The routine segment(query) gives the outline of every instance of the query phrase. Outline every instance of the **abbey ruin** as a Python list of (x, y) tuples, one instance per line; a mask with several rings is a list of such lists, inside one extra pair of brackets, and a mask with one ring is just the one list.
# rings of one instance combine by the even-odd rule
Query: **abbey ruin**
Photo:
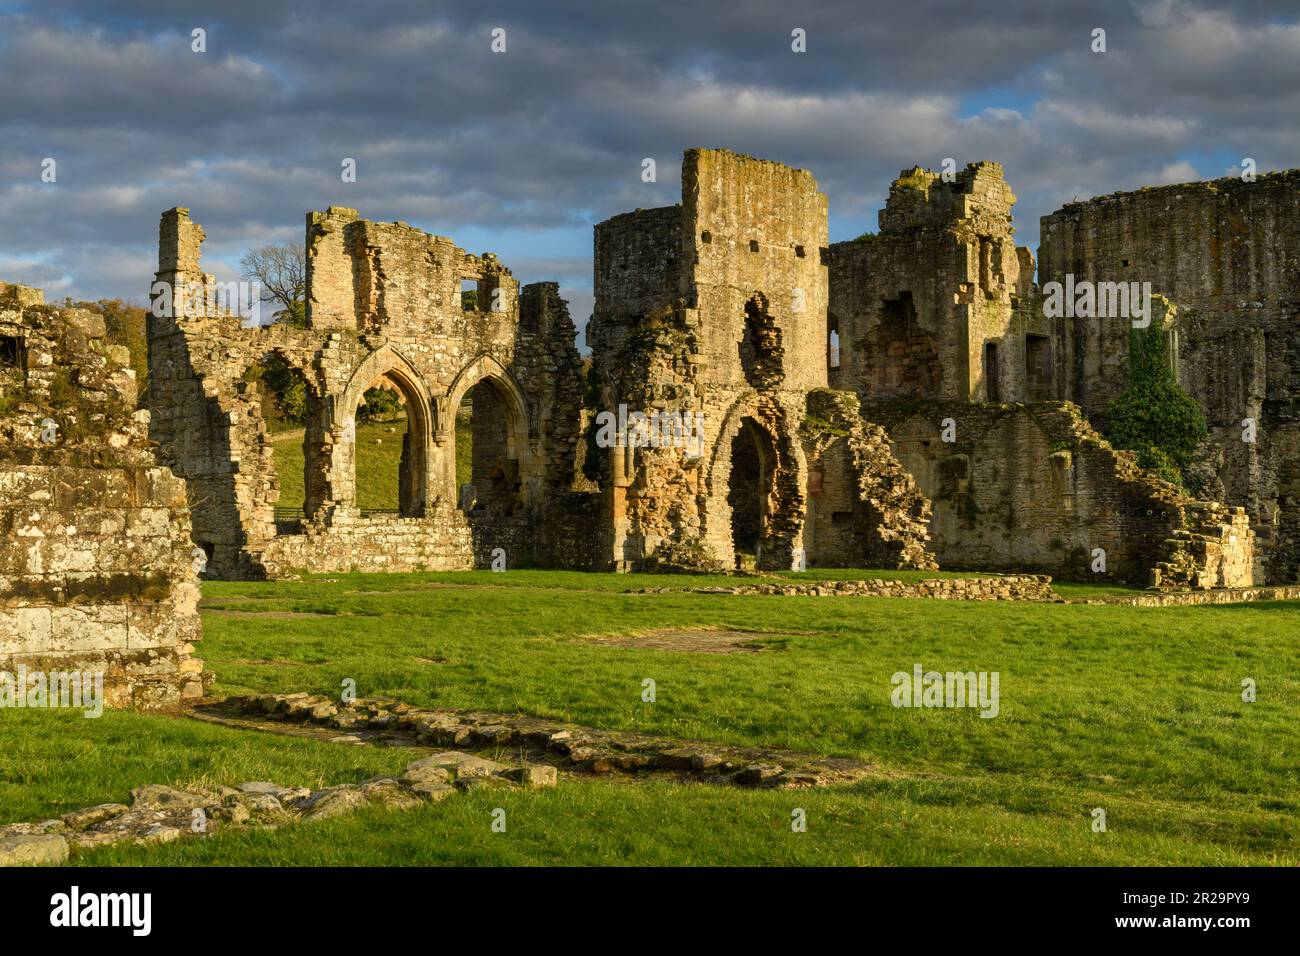
[[(149, 381), (142, 406), (124, 347), (107, 343), (102, 315), (46, 305), (39, 290), (0, 284), (0, 667), (107, 672), (109, 705), (169, 706), (202, 694), (197, 576), (254, 579), (311, 571), (456, 569), (530, 566), (598, 570), (848, 567), (1019, 571), (1178, 590), (1288, 583), (1300, 577), (1300, 229), (1300, 172), (1159, 187), (1071, 204), (1042, 219), (1041, 261), (1014, 243), (1013, 195), (997, 163), (977, 163), (946, 176), (915, 167), (893, 182), (877, 233), (830, 245), (826, 200), (809, 172), (719, 149), (685, 153), (680, 204), (622, 214), (595, 226), (595, 300), (585, 361), (556, 283), (520, 286), (504, 263), (402, 223), (375, 223), (342, 206), (307, 215), (305, 323), (251, 325), (213, 303), (214, 278), (199, 263), (203, 231), (183, 207), (164, 212), (147, 328)], [(1168, 480), (1102, 438), (1113, 401), (1134, 381), (1136, 330), (1160, 346), (1159, 369), (1196, 400), (1209, 428), (1179, 481)], [(285, 507), (255, 368), (271, 356), (302, 383), (302, 506)], [(390, 394), (405, 423), (393, 508), (360, 506), (357, 417), (377, 388)]]
[[(310, 570), (456, 569), (490, 564), (632, 571), (658, 565), (774, 569), (822, 566), (1020, 570), (1168, 588), (1237, 586), (1297, 579), (1297, 551), (1295, 351), (1300, 173), (1162, 187), (1072, 204), (1043, 219), (1041, 261), (1014, 242), (1012, 193), (997, 163), (975, 163), (949, 177), (914, 168), (894, 182), (876, 234), (830, 245), (826, 201), (809, 172), (717, 149), (685, 153), (680, 204), (619, 215), (595, 227), (595, 296), (586, 366), (575, 346), (575, 327), (552, 282), (520, 287), (504, 264), (402, 223), (373, 223), (340, 206), (307, 216), (306, 326), (245, 326), (238, 317), (181, 295), (149, 318), (149, 426), (164, 461), (187, 482), (195, 540), (211, 576), (247, 578)], [(1211, 431), (1196, 453), (1199, 497), (1145, 469), (1101, 438), (1108, 403), (1128, 386), (1131, 328), (1149, 324), (1163, 337), (1172, 374), (1203, 408)], [(288, 514), (277, 506), (280, 481), (249, 365), (274, 353), (306, 383), (304, 506)], [(406, 416), (398, 508), (380, 513), (356, 505), (356, 410), (374, 386), (397, 392)], [(1044, 290), (1054, 283), (1151, 283), (1146, 321), (1054, 315)], [(163, 214), (155, 289), (213, 285), (199, 263), (202, 229), (179, 207)], [(472, 405), (471, 480), (457, 483), (456, 416)], [(699, 422), (693, 442), (658, 441), (646, 421)], [(596, 424), (619, 413), (616, 435)]]

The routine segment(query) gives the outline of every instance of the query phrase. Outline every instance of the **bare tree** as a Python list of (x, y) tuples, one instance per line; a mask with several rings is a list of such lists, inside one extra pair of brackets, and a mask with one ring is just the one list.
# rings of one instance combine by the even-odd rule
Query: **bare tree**
[(240, 262), (242, 276), (245, 280), (259, 283), (262, 302), (277, 303), (282, 307), (275, 315), (276, 320), (299, 326), (305, 325), (305, 247), (300, 243), (269, 244), (249, 251)]

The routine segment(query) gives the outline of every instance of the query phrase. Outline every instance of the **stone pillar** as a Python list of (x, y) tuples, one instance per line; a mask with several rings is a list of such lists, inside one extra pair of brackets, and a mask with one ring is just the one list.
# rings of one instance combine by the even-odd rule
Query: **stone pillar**
[(306, 224), (306, 316), (309, 327), (318, 329), (355, 328), (357, 324), (352, 257), (345, 238), (346, 227), (359, 219), (358, 210), (331, 205), (325, 212), (308, 212)]

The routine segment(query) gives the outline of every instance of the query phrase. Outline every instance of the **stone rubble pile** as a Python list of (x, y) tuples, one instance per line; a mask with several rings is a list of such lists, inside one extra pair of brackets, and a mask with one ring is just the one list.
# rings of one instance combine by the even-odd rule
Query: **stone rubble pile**
[(0, 866), (67, 862), (70, 850), (122, 844), (153, 845), (230, 830), (275, 829), (285, 825), (334, 817), (371, 805), (403, 810), (442, 800), (453, 794), (491, 787), (555, 787), (558, 778), (554, 766), (511, 766), (470, 754), (448, 751), (415, 760), (398, 776), (378, 776), (359, 784), (341, 784), (317, 790), (281, 786), (272, 782), (254, 781), (216, 789), (180, 789), (151, 783), (131, 790), (131, 804), (107, 803), (67, 813), (58, 818), (32, 823), (17, 823), (0, 826)]

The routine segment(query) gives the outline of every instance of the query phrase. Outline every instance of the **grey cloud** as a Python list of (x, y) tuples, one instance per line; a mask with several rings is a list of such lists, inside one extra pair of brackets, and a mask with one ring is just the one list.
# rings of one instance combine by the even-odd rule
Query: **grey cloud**
[[(135, 294), (147, 287), (159, 213), (172, 205), (188, 205), (208, 232), (212, 269), (230, 269), (247, 246), (301, 235), (304, 212), (341, 202), (377, 219), (402, 219), (454, 238), (465, 229), (498, 233), (512, 249), (526, 248), (538, 226), (588, 235), (592, 222), (623, 210), (677, 201), (679, 153), (691, 145), (724, 146), (810, 168), (830, 197), (835, 216), (861, 221), (883, 202), (890, 180), (905, 166), (993, 159), (1003, 162), (1019, 199), (1020, 241), (1035, 242), (1038, 216), (1071, 199), (1186, 174), (1186, 153), (1249, 149), (1265, 167), (1294, 164), (1300, 133), (1278, 117), (1300, 115), (1300, 28), (1286, 3), (1198, 5), (1176, 2), (1078, 4), (1027, 0), (991, 5), (921, 0), (883, 10), (842, 1), (799, 7), (773, 0), (728, 4), (505, 4), (198, 2), (65, 3), (54, 0), (0, 23), (0, 277), (17, 280), (14, 269), (84, 296)], [(590, 259), (547, 263), (545, 246), (509, 264), (525, 279), (557, 278), (578, 302), (590, 294)], [(58, 185), (38, 182), (43, 156), (59, 159)], [(208, 29), (208, 54), (189, 52), (190, 26)], [(508, 53), (488, 51), (488, 29), (507, 27)], [(344, 185), (337, 174), (343, 156), (358, 160), (358, 182)], [(640, 160), (647, 155), (658, 161), (658, 183), (640, 182)], [(1093, 26), (1108, 29), (1108, 53), (1088, 51)], [(789, 31), (808, 30), (808, 54), (790, 53)]]

